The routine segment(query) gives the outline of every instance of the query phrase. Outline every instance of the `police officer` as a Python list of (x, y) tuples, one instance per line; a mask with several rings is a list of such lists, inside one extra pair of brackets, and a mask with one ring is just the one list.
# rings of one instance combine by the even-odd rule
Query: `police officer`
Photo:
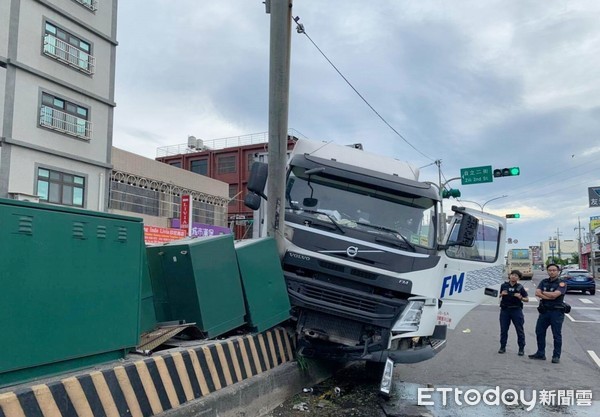
[(502, 354), (506, 352), (506, 346), (510, 324), (512, 322), (515, 328), (517, 335), (517, 341), (519, 349), (518, 353), (519, 357), (524, 355), (525, 340), (524, 325), (523, 302), (529, 302), (528, 294), (524, 287), (518, 282), (522, 277), (522, 273), (517, 270), (512, 270), (509, 275), (509, 281), (502, 284), (500, 290), (501, 301), (500, 304), (501, 309), (500, 314), (500, 348), (498, 353)]
[(535, 294), (540, 300), (540, 304), (538, 308), (539, 314), (535, 329), (538, 347), (537, 352), (528, 357), (532, 359), (536, 359), (545, 360), (546, 335), (548, 327), (551, 327), (554, 343), (553, 350), (552, 363), (559, 363), (560, 359), (562, 343), (562, 336), (561, 332), (564, 319), (564, 308), (563, 301), (566, 290), (566, 284), (558, 277), (560, 269), (557, 264), (549, 263), (546, 268), (549, 277), (541, 281), (536, 290)]

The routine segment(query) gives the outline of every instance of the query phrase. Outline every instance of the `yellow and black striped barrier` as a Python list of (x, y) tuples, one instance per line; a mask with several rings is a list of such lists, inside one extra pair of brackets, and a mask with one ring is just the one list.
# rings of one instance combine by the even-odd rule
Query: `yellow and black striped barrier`
[(155, 415), (211, 393), (266, 371), (293, 359), (293, 339), (283, 328), (277, 328), (262, 333), (210, 343), (189, 349), (162, 354), (156, 353), (153, 357), (100, 371), (89, 372), (44, 384), (33, 385), (0, 394), (0, 417), (117, 417), (121, 416), (144, 417)]

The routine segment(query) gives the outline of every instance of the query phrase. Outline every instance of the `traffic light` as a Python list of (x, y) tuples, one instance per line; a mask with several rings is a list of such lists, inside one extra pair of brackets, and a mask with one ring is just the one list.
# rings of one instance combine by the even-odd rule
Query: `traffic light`
[(461, 196), (461, 194), (460, 190), (456, 189), (454, 189), (444, 190), (446, 189), (442, 190), (442, 198), (448, 198), (452, 197), (457, 198)]
[(520, 218), (520, 214), (518, 213), (515, 213), (511, 214), (506, 214), (506, 218)]
[(494, 169), (493, 174), (494, 177), (515, 176), (521, 175), (520, 174), (520, 168), (518, 167), (512, 167), (510, 168)]

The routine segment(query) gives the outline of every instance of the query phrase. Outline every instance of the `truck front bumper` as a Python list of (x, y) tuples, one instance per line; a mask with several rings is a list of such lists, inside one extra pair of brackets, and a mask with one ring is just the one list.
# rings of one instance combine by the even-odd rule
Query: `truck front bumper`
[(351, 347), (326, 343), (321, 343), (301, 338), (298, 341), (298, 346), (297, 353), (301, 356), (318, 359), (323, 359), (344, 362), (359, 361), (363, 360), (375, 362), (385, 362), (388, 357), (395, 363), (416, 363), (431, 359), (446, 346), (446, 326), (436, 326), (434, 334), (429, 338), (427, 343), (413, 348), (403, 349), (384, 349), (382, 345), (377, 343), (358, 347)]

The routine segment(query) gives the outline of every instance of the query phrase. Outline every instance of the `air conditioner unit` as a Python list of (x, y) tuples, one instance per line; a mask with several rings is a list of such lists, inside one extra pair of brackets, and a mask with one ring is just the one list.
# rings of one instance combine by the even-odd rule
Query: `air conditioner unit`
[(9, 193), (13, 199), (20, 201), (24, 201), (31, 202), (39, 203), (40, 200), (38, 196), (31, 195), (23, 193)]
[(195, 136), (188, 136), (188, 148), (193, 149), (197, 147), (197, 140)]
[(199, 149), (203, 150), (204, 148), (203, 140), (201, 139), (196, 139), (196, 148)]

